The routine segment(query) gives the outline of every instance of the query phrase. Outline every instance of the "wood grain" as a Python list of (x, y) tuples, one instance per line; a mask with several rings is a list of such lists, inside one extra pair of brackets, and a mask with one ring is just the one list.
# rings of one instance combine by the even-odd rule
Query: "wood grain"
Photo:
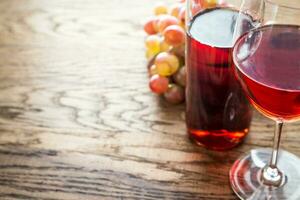
[[(251, 133), (243, 145), (229, 152), (212, 152), (191, 144), (186, 135), (184, 120), (184, 106), (170, 106), (149, 92), (147, 85), (146, 61), (144, 57), (143, 41), (144, 35), (141, 26), (142, 19), (151, 14), (151, 8), (156, 1), (138, 0), (123, 1), (119, 0), (26, 0), (0, 0), (0, 200), (7, 200), (88, 200), (111, 199), (175, 199), (232, 200), (237, 199), (228, 186), (228, 171), (234, 160), (252, 148), (270, 146), (272, 141), (273, 123), (257, 114), (252, 122)], [(286, 125), (282, 147), (300, 156), (299, 137), (300, 123)]]

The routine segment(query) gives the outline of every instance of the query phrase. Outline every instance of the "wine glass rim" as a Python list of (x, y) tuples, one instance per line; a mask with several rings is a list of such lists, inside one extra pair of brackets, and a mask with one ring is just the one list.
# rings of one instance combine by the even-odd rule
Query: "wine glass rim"
[(300, 5), (299, 7), (295, 7), (291, 6), (281, 3), (277, 3), (272, 0), (265, 0), (263, 1), (271, 4), (275, 6), (278, 6), (284, 8), (292, 9), (296, 10), (300, 10)]

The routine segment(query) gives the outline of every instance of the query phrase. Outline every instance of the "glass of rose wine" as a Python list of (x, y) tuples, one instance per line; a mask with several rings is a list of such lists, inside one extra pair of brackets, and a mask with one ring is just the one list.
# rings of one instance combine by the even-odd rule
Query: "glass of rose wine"
[[(252, 105), (261, 113), (276, 122), (273, 149), (257, 149), (251, 150), (249, 154), (240, 158), (235, 162), (230, 171), (230, 180), (232, 188), (237, 195), (242, 199), (261, 200), (300, 200), (300, 161), (298, 157), (286, 151), (279, 149), (282, 128), (284, 122), (292, 122), (300, 119), (300, 4), (299, 0), (284, 1), (274, 0), (244, 0), (244, 8), (242, 4), (240, 12), (241, 16), (238, 20), (235, 28), (236, 36), (240, 36), (235, 43), (232, 54), (235, 68), (235, 73)], [(246, 32), (242, 31), (243, 17), (245, 13), (259, 20), (255, 27)]]
[(255, 22), (248, 14), (239, 15), (239, 8), (241, 0), (232, 1), (228, 0), (226, 4), (220, 1), (196, 0), (187, 0), (186, 20), (187, 38), (186, 56), (187, 74), (186, 101), (186, 119), (187, 131), (190, 138), (198, 144), (209, 149), (218, 150), (227, 150), (236, 146), (241, 143), (248, 133), (252, 116), (252, 110), (248, 101), (242, 90), (241, 86), (235, 77), (231, 52), (233, 47), (234, 29), (238, 17), (242, 18), (246, 30), (254, 26)]

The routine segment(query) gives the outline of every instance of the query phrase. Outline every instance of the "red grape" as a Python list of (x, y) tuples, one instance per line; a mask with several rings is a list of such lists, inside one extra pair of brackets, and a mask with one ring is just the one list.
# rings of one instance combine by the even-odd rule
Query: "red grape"
[(178, 19), (176, 17), (168, 15), (161, 15), (160, 17), (159, 15), (159, 20), (157, 24), (158, 30), (161, 34), (168, 26), (173, 25), (178, 25), (179, 23)]
[(182, 67), (181, 67), (173, 77), (176, 83), (182, 86), (186, 86), (186, 67), (184, 66)]
[(183, 102), (185, 98), (185, 96), (184, 89), (181, 87), (175, 84), (170, 84), (168, 89), (164, 94), (165, 99), (169, 102), (173, 104), (178, 104)]
[(170, 26), (169, 26), (164, 30), (163, 35), (167, 44), (174, 46), (178, 46), (184, 43), (185, 41), (185, 32), (183, 28), (178, 25), (172, 25)]
[(157, 32), (156, 24), (158, 20), (158, 17), (154, 16), (155, 17), (149, 17), (151, 18), (147, 19), (144, 25), (144, 30), (147, 34), (152, 35), (152, 34), (156, 34)]
[(183, 43), (183, 45), (172, 47), (170, 50), (170, 52), (180, 57), (185, 57), (185, 46)]
[(161, 76), (157, 74), (152, 76), (151, 76), (149, 84), (150, 89), (155, 93), (160, 94), (161, 94), (167, 91), (168, 90), (169, 80), (169, 79), (163, 76)]

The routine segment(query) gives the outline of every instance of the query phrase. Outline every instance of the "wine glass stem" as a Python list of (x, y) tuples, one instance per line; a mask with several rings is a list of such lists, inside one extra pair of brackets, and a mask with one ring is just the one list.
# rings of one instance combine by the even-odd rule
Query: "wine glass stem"
[(276, 121), (276, 125), (274, 137), (274, 141), (273, 145), (272, 154), (270, 162), (270, 166), (277, 167), (278, 155), (279, 147), (281, 139), (281, 135), (283, 124), (283, 122), (281, 121)]
[(278, 120), (277, 122), (276, 120), (276, 126), (275, 130), (273, 147), (272, 152), (271, 159), (269, 163), (263, 170), (262, 176), (262, 180), (265, 185), (276, 186), (278, 187), (283, 184), (282, 183), (283, 179), (283, 175), (281, 171), (279, 170), (277, 166), (278, 156), (279, 147), (281, 138), (281, 134), (283, 125), (283, 122)]

